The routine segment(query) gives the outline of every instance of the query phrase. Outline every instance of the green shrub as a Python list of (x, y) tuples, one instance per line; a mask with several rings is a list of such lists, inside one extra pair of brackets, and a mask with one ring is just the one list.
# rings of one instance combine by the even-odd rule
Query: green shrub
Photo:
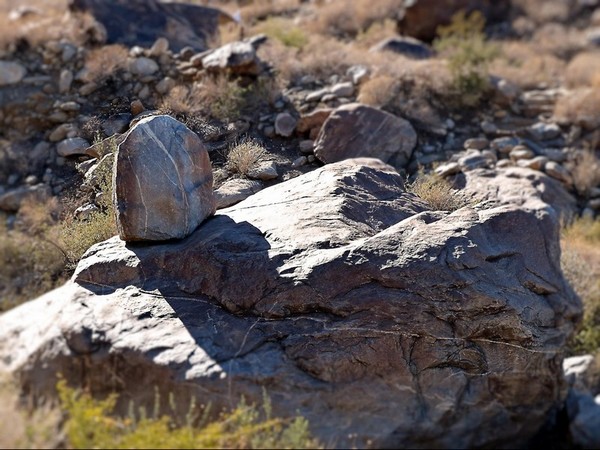
[(94, 173), (94, 187), (101, 195), (96, 199), (97, 211), (91, 213), (89, 217), (80, 219), (71, 214), (67, 215), (58, 226), (58, 244), (63, 248), (67, 261), (67, 269), (73, 269), (77, 264), (87, 249), (97, 243), (105, 240), (117, 234), (114, 207), (112, 201), (112, 173), (114, 158), (109, 156), (102, 159)]
[(278, 40), (286, 46), (300, 49), (308, 43), (308, 38), (302, 29), (294, 25), (291, 20), (287, 20), (280, 17), (270, 17), (255, 28), (257, 31)]
[(248, 405), (242, 400), (236, 409), (229, 413), (223, 413), (218, 421), (194, 427), (190, 416), (184, 425), (166, 415), (158, 417), (157, 411), (151, 419), (142, 410), (138, 419), (132, 414), (125, 418), (112, 415), (117, 399), (116, 395), (112, 395), (104, 400), (95, 400), (89, 395), (69, 388), (63, 379), (57, 384), (61, 405), (67, 417), (64, 428), (68, 445), (73, 448), (313, 448), (318, 444), (309, 434), (307, 421), (300, 417), (288, 420), (271, 417), (270, 402), (266, 398), (261, 412), (253, 405)]
[(451, 184), (443, 178), (433, 173), (425, 173), (421, 170), (415, 179), (412, 183), (407, 183), (406, 190), (416, 195), (426, 202), (433, 210), (448, 211), (454, 211), (468, 205), (468, 201), (460, 195), (459, 191), (453, 188)]
[(484, 33), (485, 19), (481, 13), (476, 11), (467, 16), (463, 10), (454, 15), (451, 23), (447, 26), (440, 26), (437, 30), (439, 37), (434, 43), (434, 48), (447, 58), (452, 80), (453, 94), (459, 98), (460, 103), (466, 106), (474, 106), (478, 104), (490, 85), (488, 73), (488, 66), (499, 54), (498, 47), (489, 43)]

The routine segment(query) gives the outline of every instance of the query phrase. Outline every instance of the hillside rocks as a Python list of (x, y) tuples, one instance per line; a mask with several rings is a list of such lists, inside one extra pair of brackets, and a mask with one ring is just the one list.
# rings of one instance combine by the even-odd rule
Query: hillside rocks
[(107, 43), (119, 43), (131, 46), (151, 47), (158, 38), (162, 37), (167, 39), (172, 50), (178, 51), (187, 46), (199, 51), (207, 49), (209, 41), (217, 35), (219, 22), (232, 20), (228, 15), (216, 9), (202, 6), (180, 3), (168, 3), (155, 0), (70, 0), (69, 9), (74, 12), (84, 12), (90, 14), (105, 27)]
[(373, 52), (382, 51), (389, 51), (414, 59), (426, 59), (432, 57), (434, 53), (430, 47), (418, 40), (410, 37), (397, 36), (395, 37), (387, 38), (377, 44), (369, 50)]
[(215, 212), (215, 202), (212, 189), (213, 178), (208, 153), (197, 135), (172, 117), (159, 115), (140, 120), (131, 130), (119, 145), (115, 163), (114, 182), (114, 199), (119, 235), (124, 241), (151, 241), (183, 238), (188, 235), (207, 217)]
[(263, 387), (271, 397), (274, 414), (297, 413), (307, 417), (317, 438), (336, 447), (490, 447), (523, 445), (541, 427), (549, 410), (560, 403), (566, 394), (561, 365), (561, 350), (581, 313), (581, 305), (564, 280), (559, 267), (558, 221), (543, 201), (490, 208), (463, 208), (455, 212), (429, 211), (424, 202), (403, 190), (404, 180), (390, 167), (370, 158), (335, 163), (266, 189), (208, 219), (184, 241), (134, 246), (115, 237), (88, 250), (68, 285), (0, 316), (0, 370), (15, 373), (28, 392), (43, 396), (54, 390), (57, 371), (68, 380), (84, 381), (95, 393), (128, 392), (119, 407), (125, 411), (130, 400), (151, 406), (157, 387), (162, 399), (172, 393), (175, 403), (186, 409), (192, 396), (214, 408), (237, 403), (241, 394), (250, 402), (261, 399)]
[(355, 103), (339, 107), (330, 114), (324, 122), (317, 139), (314, 151), (316, 157), (324, 163), (336, 162), (351, 158), (362, 157), (370, 157), (377, 158), (396, 167), (403, 167), (408, 163), (417, 140), (416, 132), (408, 121), (386, 112), (369, 106)]
[(432, 41), (436, 36), (436, 31), (439, 25), (448, 25), (453, 15), (460, 11), (465, 11), (469, 13), (476, 10), (481, 12), (488, 22), (499, 20), (506, 19), (510, 10), (511, 0), (506, 0), (415, 0), (407, 3), (402, 19), (398, 23), (398, 29), (401, 34), (405, 34), (424, 41)]

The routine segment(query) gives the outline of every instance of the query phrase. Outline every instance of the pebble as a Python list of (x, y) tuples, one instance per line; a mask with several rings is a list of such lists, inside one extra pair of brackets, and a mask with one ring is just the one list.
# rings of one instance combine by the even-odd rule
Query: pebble
[(519, 146), (514, 147), (510, 152), (509, 155), (510, 159), (514, 161), (525, 159), (530, 160), (528, 159), (532, 159), (535, 155), (533, 151), (528, 148), (524, 146)]
[(284, 137), (288, 137), (292, 135), (295, 129), (297, 124), (297, 120), (290, 114), (286, 112), (277, 114), (275, 121), (275, 132), (279, 135)]
[(140, 76), (146, 76), (151, 75), (157, 72), (159, 68), (158, 64), (152, 59), (144, 57), (139, 57), (132, 59), (129, 63), (129, 71), (134, 74)]
[(248, 171), (248, 177), (254, 179), (262, 180), (265, 181), (277, 178), (279, 176), (276, 165), (273, 161), (269, 162), (263, 163), (253, 168)]
[(4, 61), (0, 60), (0, 86), (3, 86), (15, 84), (21, 82), (25, 76), (27, 72), (25, 67), (19, 63), (11, 61)]
[(353, 95), (354, 91), (354, 85), (350, 82), (342, 82), (344, 83), (339, 83), (335, 85), (331, 88), (330, 92), (337, 97), (349, 97)]
[(496, 134), (498, 130), (497, 126), (494, 124), (488, 121), (483, 121), (481, 124), (481, 130), (486, 134)]
[(306, 164), (307, 164), (308, 160), (306, 156), (301, 156), (293, 161), (291, 165), (291, 168), (294, 169), (298, 168)]
[(568, 185), (572, 185), (572, 178), (568, 170), (561, 165), (554, 161), (549, 161), (545, 166), (545, 172), (550, 176)]
[(308, 140), (304, 140), (300, 141), (299, 146), (300, 152), (306, 154), (311, 154), (313, 153), (314, 145), (314, 141), (309, 139)]
[(64, 69), (60, 72), (58, 86), (59, 93), (64, 94), (68, 93), (71, 88), (72, 83), (74, 77), (73, 72), (67, 69)]
[(465, 149), (473, 149), (482, 150), (488, 147), (490, 142), (487, 138), (470, 138), (465, 141), (464, 146)]

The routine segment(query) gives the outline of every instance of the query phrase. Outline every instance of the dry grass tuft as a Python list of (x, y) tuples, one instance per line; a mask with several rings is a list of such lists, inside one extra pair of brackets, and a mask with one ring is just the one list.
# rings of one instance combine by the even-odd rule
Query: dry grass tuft
[(566, 69), (565, 80), (568, 87), (587, 87), (597, 85), (600, 80), (597, 75), (600, 73), (600, 52), (586, 52), (580, 53), (571, 60)]
[(600, 159), (598, 158), (593, 150), (585, 150), (580, 152), (579, 153), (578, 158), (572, 163), (569, 169), (573, 178), (573, 182), (578, 194), (584, 197), (589, 197), (591, 189), (600, 185)]
[(257, 166), (260, 162), (264, 161), (267, 155), (267, 152), (260, 142), (252, 139), (247, 139), (232, 147), (227, 153), (226, 157), (227, 159), (225, 167), (232, 173), (246, 176), (250, 170)]
[(44, 406), (28, 410), (21, 405), (16, 387), (11, 380), (0, 379), (0, 448), (60, 448), (62, 438), (59, 428), (61, 415), (58, 409)]
[(600, 220), (580, 219), (564, 229), (561, 240), (562, 255), (561, 262), (563, 273), (577, 294), (581, 297), (584, 307), (584, 316), (582, 325), (571, 342), (569, 350), (572, 354), (592, 353), (597, 351), (600, 346)]
[(589, 127), (595, 127), (600, 121), (600, 87), (595, 88), (586, 88), (574, 90), (568, 94), (561, 97), (557, 100), (554, 111), (554, 116), (558, 122), (579, 124), (584, 125), (589, 124)]
[(561, 78), (564, 73), (565, 63), (554, 55), (542, 52), (532, 44), (518, 41), (508, 41), (500, 44), (501, 52), (502, 56), (497, 59), (490, 64), (490, 72), (496, 75), (511, 81), (524, 89), (534, 89), (543, 84), (550, 86), (556, 86), (560, 84)]
[(368, 0), (358, 0), (350, 2), (342, 2), (340, 1), (328, 2), (316, 10), (315, 15), (315, 20), (310, 26), (312, 30), (318, 33), (325, 34), (339, 38), (355, 38), (359, 33), (367, 31), (374, 23), (382, 22), (386, 19), (394, 19), (401, 10), (403, 4), (403, 0), (382, 0), (375, 2)]
[(89, 81), (100, 82), (112, 76), (114, 76), (126, 68), (129, 52), (125, 46), (118, 44), (114, 44), (97, 48), (92, 50), (87, 54), (85, 62), (85, 69), (88, 70), (84, 81)]
[(454, 211), (468, 205), (469, 201), (462, 197), (459, 191), (453, 188), (451, 184), (443, 178), (433, 173), (426, 173), (420, 171), (414, 182), (407, 184), (406, 189), (428, 203), (432, 210), (441, 211)]

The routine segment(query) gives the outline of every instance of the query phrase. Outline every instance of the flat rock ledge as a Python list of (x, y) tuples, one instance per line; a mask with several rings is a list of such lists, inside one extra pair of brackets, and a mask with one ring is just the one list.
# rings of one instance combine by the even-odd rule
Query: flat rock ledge
[(51, 395), (59, 371), (68, 380), (86, 383), (94, 393), (126, 392), (119, 407), (125, 411), (130, 400), (152, 406), (155, 385), (164, 399), (170, 392), (185, 410), (191, 397), (218, 408), (236, 404), (242, 394), (250, 401), (260, 401), (264, 387), (270, 396), (275, 414), (303, 414), (310, 422), (312, 432), (330, 447), (513, 447), (525, 444), (542, 426), (550, 410), (563, 402), (567, 390), (561, 366), (563, 348), (581, 314), (581, 304), (560, 273), (557, 215), (541, 200), (525, 206), (502, 205), (488, 210), (469, 206), (454, 212), (430, 211), (425, 203), (403, 189), (403, 180), (391, 167), (371, 158), (338, 162), (264, 190), (206, 220), (194, 233), (180, 241), (158, 244), (129, 244), (116, 237), (89, 248), (70, 283), (0, 316), (0, 371), (15, 373), (25, 393)]

